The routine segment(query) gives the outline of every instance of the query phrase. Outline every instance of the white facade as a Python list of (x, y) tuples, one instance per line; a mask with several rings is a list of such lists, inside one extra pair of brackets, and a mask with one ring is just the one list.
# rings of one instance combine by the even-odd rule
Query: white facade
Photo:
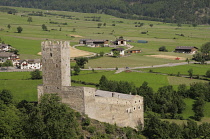
[(11, 50), (11, 46), (10, 46), (6, 44), (0, 44), (0, 49), (1, 51), (5, 51), (6, 52)]
[(19, 63), (17, 65), (18, 68), (23, 69), (41, 69), (42, 65), (39, 59), (34, 59), (36, 60), (23, 60), (19, 61)]
[(20, 58), (15, 54), (7, 52), (0, 52), (0, 63), (3, 63), (7, 61), (7, 60), (11, 60), (14, 66), (15, 65), (17, 64), (17, 60)]
[(127, 45), (126, 41), (124, 40), (118, 40), (117, 43), (117, 45)]

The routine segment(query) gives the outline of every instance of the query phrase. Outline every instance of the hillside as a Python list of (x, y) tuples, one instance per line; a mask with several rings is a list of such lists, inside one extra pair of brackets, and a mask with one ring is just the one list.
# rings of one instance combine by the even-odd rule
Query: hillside
[(103, 13), (111, 15), (118, 17), (129, 19), (134, 19), (149, 20), (160, 21), (169, 23), (173, 23), (186, 24), (184, 23), (193, 24), (210, 24), (210, 16), (209, 14), (210, 10), (209, 5), (210, 7), (210, 0), (200, 0), (196, 1), (192, 0), (169, 0), (171, 1), (165, 0), (114, 0), (116, 1), (108, 0), (105, 1), (101, 0), (76, 0), (78, 1), (72, 0), (18, 0), (20, 1), (12, 0), (3, 0), (5, 1), (0, 1), (0, 5), (5, 6), (11, 6), (22, 7), (35, 8), (51, 10), (57, 10), (77, 12), (90, 13), (99, 13), (103, 14)]

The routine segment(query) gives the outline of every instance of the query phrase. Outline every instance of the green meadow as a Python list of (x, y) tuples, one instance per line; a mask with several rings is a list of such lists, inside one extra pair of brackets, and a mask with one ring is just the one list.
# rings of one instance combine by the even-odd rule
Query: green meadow
[(188, 72), (189, 69), (193, 69), (193, 74), (196, 75), (203, 75), (203, 76), (205, 75), (207, 70), (210, 70), (210, 65), (206, 64), (207, 65), (195, 64), (187, 64), (189, 65), (185, 65), (170, 67), (165, 67), (155, 68), (139, 69), (142, 71), (149, 72), (151, 70), (154, 72), (156, 72), (168, 74), (174, 74), (176, 75), (179, 71), (180, 73), (181, 74), (186, 75), (190, 74)]
[[(210, 35), (209, 26), (205, 25), (200, 25), (196, 27), (192, 27), (191, 25), (184, 24), (178, 28), (176, 24), (139, 20), (131, 20), (113, 17), (109, 15), (89, 13), (80, 13), (63, 11), (59, 11), (35, 9), (11, 7), (17, 9), (18, 13), (15, 15), (11, 15), (4, 12), (0, 12), (0, 20), (5, 22), (0, 22), (0, 36), (3, 41), (10, 44), (19, 50), (20, 56), (23, 59), (41, 58), (37, 54), (40, 50), (41, 41), (50, 40), (63, 40), (70, 41), (72, 46), (78, 44), (80, 39), (106, 39), (112, 41), (121, 36), (122, 36), (126, 39), (131, 40), (130, 44), (135, 47), (131, 49), (142, 49), (142, 54), (132, 54), (131, 56), (120, 58), (115, 58), (105, 57), (95, 60), (90, 60), (86, 67), (129, 67), (145, 65), (149, 65), (169, 63), (173, 63), (178, 61), (165, 59), (147, 57), (146, 55), (156, 54), (171, 55), (187, 58), (191, 58), (193, 55), (179, 54), (172, 52), (176, 46), (195, 46), (199, 48), (203, 44), (209, 41)], [(99, 53), (100, 51), (109, 52), (110, 48), (90, 48), (78, 47), (79, 49)], [(28, 14), (34, 13), (38, 11), (43, 12), (44, 16), (31, 16), (33, 22), (27, 22)], [(157, 48), (164, 46), (168, 49), (168, 52), (160, 53)], [(135, 27), (135, 22), (145, 23), (142, 27)], [(149, 42), (144, 44), (138, 43), (134, 43), (138, 40), (146, 40)], [(17, 33), (17, 26), (21, 26), (23, 29), (22, 33)], [(92, 21), (92, 16), (100, 17), (100, 21)], [(48, 31), (43, 31), (41, 27), (44, 23), (47, 27)], [(98, 28), (98, 23), (102, 23), (102, 27)], [(12, 25), (10, 29), (6, 28), (8, 24)], [(147, 34), (143, 34), (140, 32), (147, 32)], [(149, 24), (153, 24), (153, 27), (150, 27)], [(185, 36), (180, 36), (181, 33)]]
[(12, 93), (14, 100), (18, 102), (22, 100), (33, 101), (37, 101), (37, 85), (42, 84), (42, 80), (31, 80), (30, 77), (30, 72), (1, 72), (0, 75), (0, 90), (5, 89), (10, 90)]

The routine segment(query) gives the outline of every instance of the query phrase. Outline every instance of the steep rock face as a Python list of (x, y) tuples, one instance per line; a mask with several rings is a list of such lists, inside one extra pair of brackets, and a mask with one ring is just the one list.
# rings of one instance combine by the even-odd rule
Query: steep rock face
[(209, 14), (210, 10), (209, 5), (210, 7), (210, 1), (208, 0), (197, 1), (193, 0), (175, 0), (171, 1), (165, 0), (114, 0), (116, 1), (110, 0), (105, 1), (101, 0), (88, 0), (90, 1), (82, 0), (44, 0), (40, 1), (34, 0), (22, 0), (18, 1), (14, 0), (6, 0), (4, 1), (0, 1), (0, 5), (9, 6), (16, 6), (21, 7), (36, 8), (52, 10), (59, 10), (70, 11), (90, 13), (103, 13), (123, 18), (136, 19), (154, 20), (166, 22), (177, 23), (200, 24), (210, 24)]

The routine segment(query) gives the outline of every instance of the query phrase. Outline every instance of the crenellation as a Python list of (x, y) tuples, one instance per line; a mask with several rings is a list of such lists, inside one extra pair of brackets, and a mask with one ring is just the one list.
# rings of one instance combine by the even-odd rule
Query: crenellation
[(43, 85), (37, 86), (38, 94), (38, 99), (44, 93), (57, 93), (62, 98), (62, 102), (81, 113), (87, 114), (91, 118), (104, 122), (109, 122), (107, 123), (115, 124), (115, 123), (119, 126), (129, 126), (135, 128), (139, 122), (143, 124), (144, 122), (143, 97), (135, 95), (124, 94), (115, 92), (104, 91), (89, 87), (77, 87), (71, 86), (70, 67), (70, 55), (69, 42), (55, 41), (46, 41), (41, 43), (42, 49), (42, 59)]

